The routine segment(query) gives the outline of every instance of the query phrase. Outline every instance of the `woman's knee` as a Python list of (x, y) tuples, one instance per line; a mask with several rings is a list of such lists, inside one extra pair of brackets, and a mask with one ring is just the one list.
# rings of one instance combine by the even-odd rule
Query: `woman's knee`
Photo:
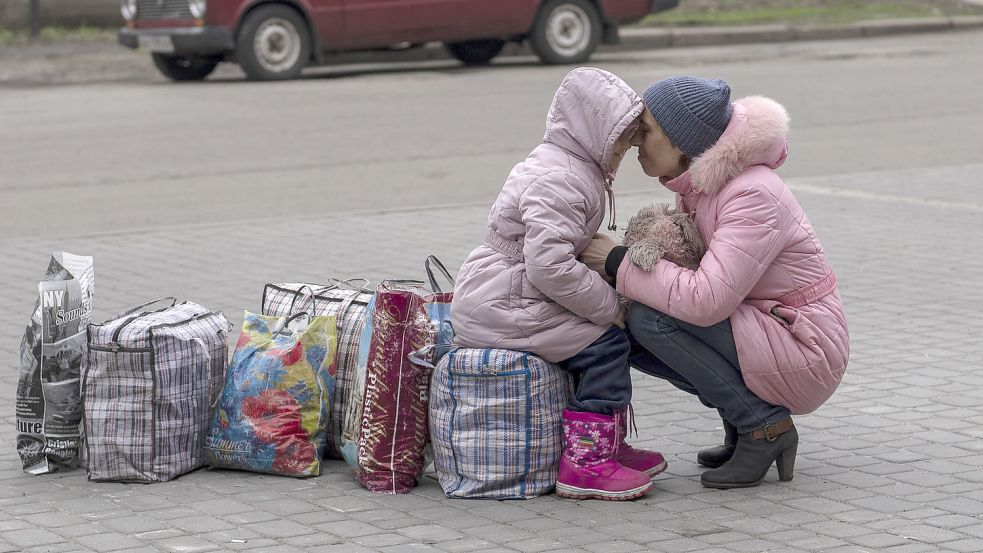
[(636, 338), (640, 336), (657, 334), (660, 335), (671, 333), (679, 330), (679, 326), (676, 319), (644, 304), (635, 301), (630, 305), (626, 319), (627, 327)]

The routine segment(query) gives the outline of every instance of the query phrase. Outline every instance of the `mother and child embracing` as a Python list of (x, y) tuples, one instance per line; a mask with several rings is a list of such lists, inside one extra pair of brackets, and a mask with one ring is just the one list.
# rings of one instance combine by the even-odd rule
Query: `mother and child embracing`
[[(473, 250), (459, 270), (451, 315), (457, 346), (519, 350), (533, 353), (573, 374), (575, 386), (563, 415), (562, 453), (555, 491), (562, 498), (631, 500), (653, 490), (652, 477), (668, 468), (661, 453), (631, 447), (625, 442), (632, 394), (630, 367), (669, 382), (720, 414), (725, 432), (723, 444), (698, 451), (697, 462), (710, 469), (700, 475), (703, 486), (726, 489), (759, 485), (774, 462), (782, 482), (792, 478), (799, 435), (790, 416), (812, 412), (831, 396), (846, 369), (849, 351), (848, 331), (836, 279), (812, 225), (788, 187), (775, 171), (786, 159), (789, 116), (779, 103), (758, 95), (733, 101), (726, 81), (676, 76), (656, 81), (640, 96), (618, 77), (598, 68), (577, 68), (565, 76), (549, 109), (544, 141), (513, 168), (491, 210), (483, 243)], [(616, 231), (612, 183), (623, 158), (635, 146), (642, 171), (675, 194), (675, 211), (686, 215), (698, 231), (702, 256), (689, 268), (662, 257), (650, 266), (635, 264), (626, 247), (597, 232), (608, 210), (610, 231)]]

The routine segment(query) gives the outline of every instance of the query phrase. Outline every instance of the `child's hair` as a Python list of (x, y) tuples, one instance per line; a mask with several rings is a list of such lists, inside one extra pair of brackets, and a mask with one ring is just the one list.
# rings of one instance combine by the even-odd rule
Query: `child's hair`
[(684, 171), (689, 169), (691, 164), (691, 158), (685, 154), (681, 154), (679, 160), (679, 165)]

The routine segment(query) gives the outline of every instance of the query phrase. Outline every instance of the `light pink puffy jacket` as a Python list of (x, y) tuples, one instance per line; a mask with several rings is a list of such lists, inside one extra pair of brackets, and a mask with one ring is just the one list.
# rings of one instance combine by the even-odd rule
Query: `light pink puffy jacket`
[(795, 414), (810, 413), (826, 401), (839, 384), (848, 362), (849, 339), (842, 301), (836, 288), (836, 279), (810, 222), (788, 187), (773, 170), (785, 162), (789, 117), (782, 106), (764, 97), (751, 97), (736, 101), (731, 121), (720, 141), (693, 162), (689, 171), (663, 185), (677, 193), (677, 206), (693, 215), (708, 250), (696, 272), (662, 260), (649, 273), (632, 265), (627, 257), (618, 270), (618, 292), (674, 317), (699, 326), (710, 326), (730, 317), (743, 377), (750, 390), (769, 403), (784, 405)]
[(486, 347), (529, 351), (553, 363), (569, 358), (596, 340), (609, 328), (618, 310), (618, 295), (601, 277), (576, 259), (598, 230), (604, 217), (606, 192), (611, 195), (613, 144), (641, 113), (644, 106), (636, 93), (618, 77), (597, 68), (579, 68), (570, 72), (561, 83), (548, 113), (544, 142), (513, 168), (488, 217), (488, 230), (484, 243), (472, 251), (458, 274), (452, 307), (452, 318), (457, 346)]

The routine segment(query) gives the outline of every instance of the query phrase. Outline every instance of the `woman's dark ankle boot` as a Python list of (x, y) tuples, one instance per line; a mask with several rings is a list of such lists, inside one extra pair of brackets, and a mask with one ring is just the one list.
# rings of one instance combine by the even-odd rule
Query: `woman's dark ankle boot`
[(725, 463), (730, 460), (734, 453), (738, 440), (738, 436), (737, 429), (724, 419), (723, 424), (725, 432), (725, 439), (723, 445), (714, 446), (700, 450), (697, 457), (698, 464), (705, 467), (714, 468), (720, 467)]
[(704, 472), (701, 476), (702, 483), (705, 487), (723, 489), (750, 487), (757, 486), (764, 478), (772, 464), (776, 463), (781, 481), (792, 481), (798, 438), (798, 434), (790, 417), (749, 433), (739, 435), (738, 443), (731, 459), (719, 468)]

